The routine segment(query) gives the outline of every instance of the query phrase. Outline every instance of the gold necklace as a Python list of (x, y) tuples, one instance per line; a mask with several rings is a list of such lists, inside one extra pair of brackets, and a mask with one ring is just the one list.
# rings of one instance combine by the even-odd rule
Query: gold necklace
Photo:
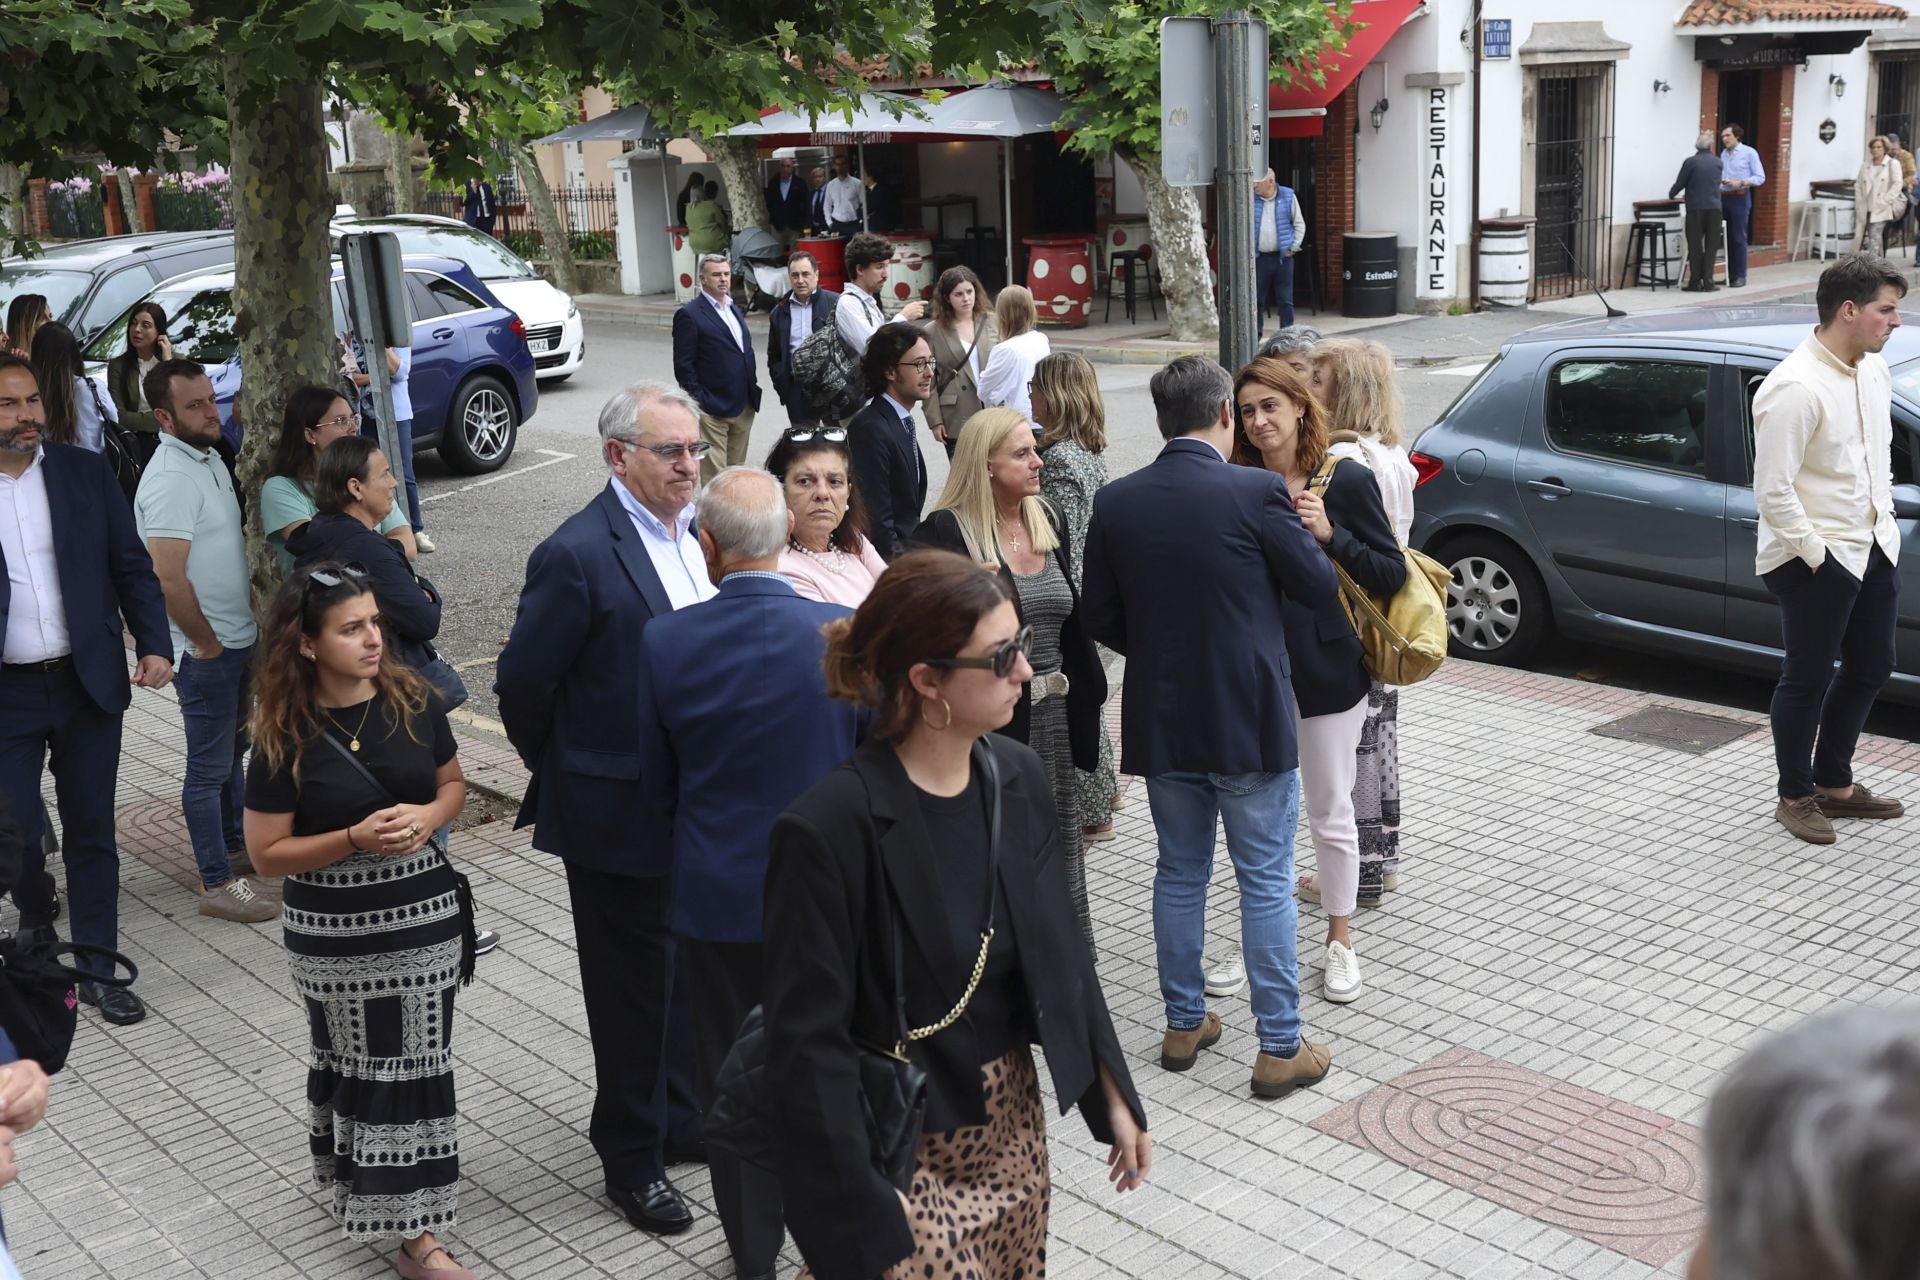
[(1001, 535), (1015, 554), (1020, 554), (1022, 550), (1020, 534), (1025, 532), (1022, 522), (1017, 516), (1010, 526), (1017, 531), (1012, 536), (1007, 536), (1008, 522), (1004, 516), (997, 516), (997, 522)]
[[(376, 699), (370, 698), (366, 704), (360, 723), (350, 734), (349, 750), (356, 753), (361, 750), (360, 733), (365, 727), (373, 703)], [(345, 732), (345, 728), (332, 714), (330, 709), (322, 707), (323, 712), (335, 726)]]

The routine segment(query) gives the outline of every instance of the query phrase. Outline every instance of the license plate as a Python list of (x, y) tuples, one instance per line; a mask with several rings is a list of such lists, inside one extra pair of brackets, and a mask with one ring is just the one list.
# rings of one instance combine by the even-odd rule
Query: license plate
[(528, 345), (531, 352), (537, 354), (550, 352), (553, 348), (553, 340), (542, 338), (536, 338), (528, 340)]

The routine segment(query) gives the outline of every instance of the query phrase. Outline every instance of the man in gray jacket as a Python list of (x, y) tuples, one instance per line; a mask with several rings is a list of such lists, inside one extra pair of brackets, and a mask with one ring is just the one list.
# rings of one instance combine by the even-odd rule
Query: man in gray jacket
[(1685, 235), (1688, 255), (1689, 281), (1684, 287), (1685, 291), (1706, 292), (1718, 290), (1713, 278), (1715, 261), (1718, 256), (1723, 228), (1723, 215), (1721, 198), (1722, 161), (1713, 151), (1713, 134), (1703, 131), (1696, 138), (1696, 152), (1682, 163), (1678, 176), (1669, 193), (1670, 198), (1685, 194)]

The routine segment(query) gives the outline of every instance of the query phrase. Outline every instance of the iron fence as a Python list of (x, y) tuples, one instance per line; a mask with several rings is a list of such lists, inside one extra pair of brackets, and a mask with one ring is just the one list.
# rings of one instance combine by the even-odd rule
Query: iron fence
[(1589, 290), (1610, 275), (1613, 97), (1611, 66), (1605, 64), (1567, 64), (1537, 69), (1532, 150), (1535, 228), (1533, 297), (1563, 297)]
[[(556, 215), (578, 260), (612, 260), (616, 258), (616, 193), (612, 184), (571, 183), (549, 189)], [(517, 253), (528, 259), (544, 257), (544, 235), (527, 202), (524, 186), (510, 177), (495, 183), (496, 209), (495, 235)], [(461, 219), (464, 213), (464, 191), (439, 189), (422, 193), (414, 212)], [(392, 185), (383, 183), (370, 191), (365, 212), (371, 216), (387, 216), (394, 208)]]
[(105, 234), (104, 189), (99, 182), (82, 177), (49, 184), (46, 203), (50, 237), (58, 239), (69, 239), (99, 237)]
[(154, 231), (231, 230), (234, 225), (230, 183), (224, 175), (188, 175), (182, 178), (161, 181), (153, 188)]

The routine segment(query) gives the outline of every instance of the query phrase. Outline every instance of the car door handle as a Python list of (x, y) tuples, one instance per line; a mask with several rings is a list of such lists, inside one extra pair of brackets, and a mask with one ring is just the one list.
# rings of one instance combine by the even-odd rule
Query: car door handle
[(1736, 522), (1741, 527), (1752, 530), (1757, 530), (1758, 525), (1758, 521), (1757, 517), (1738, 518)]
[(1527, 482), (1528, 487), (1549, 497), (1556, 498), (1570, 495), (1573, 489), (1564, 485), (1555, 478), (1550, 477), (1542, 480), (1532, 480)]
[(432, 330), (432, 336), (437, 339), (444, 340), (449, 339), (454, 336), (455, 330), (449, 327)]

